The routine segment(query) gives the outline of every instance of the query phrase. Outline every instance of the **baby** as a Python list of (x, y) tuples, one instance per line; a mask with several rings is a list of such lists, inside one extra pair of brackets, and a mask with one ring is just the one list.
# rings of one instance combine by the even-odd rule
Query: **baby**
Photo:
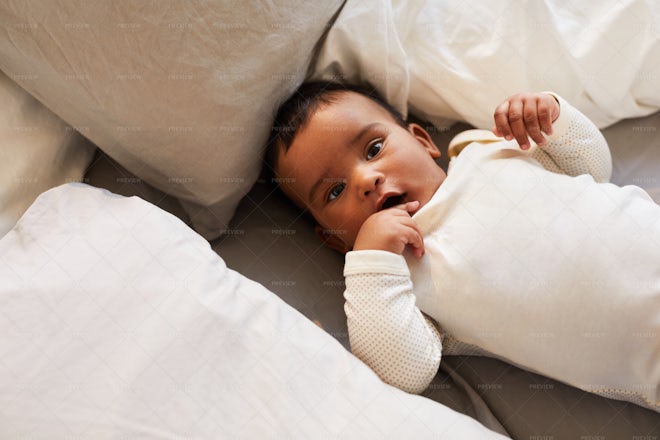
[(511, 96), (494, 110), (494, 131), (472, 130), (460, 134), (450, 144), (450, 155), (460, 152), (451, 162), (447, 175), (435, 162), (441, 153), (428, 133), (419, 124), (409, 124), (383, 100), (361, 89), (329, 83), (306, 84), (279, 109), (268, 152), (272, 168), (283, 192), (317, 221), (316, 231), (328, 246), (346, 253), (344, 273), (346, 280), (345, 303), (351, 350), (386, 382), (410, 392), (422, 392), (436, 374), (442, 353), (490, 355), (594, 393), (633, 402), (660, 412), (660, 207), (639, 187), (606, 184), (611, 174), (611, 160), (607, 144), (596, 126), (560, 97), (550, 93), (527, 93)]

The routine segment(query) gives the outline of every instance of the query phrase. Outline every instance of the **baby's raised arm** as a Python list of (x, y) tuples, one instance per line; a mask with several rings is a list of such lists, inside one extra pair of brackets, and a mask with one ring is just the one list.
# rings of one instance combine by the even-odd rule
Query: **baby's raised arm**
[(509, 141), (515, 138), (522, 150), (530, 149), (530, 144), (528, 138), (530, 137), (539, 145), (545, 144), (545, 138), (541, 132), (552, 135), (552, 125), (559, 116), (560, 108), (558, 100), (552, 95), (545, 93), (521, 93), (509, 97), (497, 107), (494, 113), (495, 126), (493, 132)]
[(498, 136), (502, 136), (509, 140), (515, 139), (523, 150), (530, 149), (529, 137), (540, 147), (529, 152), (548, 170), (574, 176), (589, 174), (598, 182), (608, 182), (611, 175), (612, 169), (611, 155), (607, 143), (599, 129), (584, 115), (559, 96), (551, 93), (526, 93), (514, 95), (506, 100), (497, 107), (494, 114), (495, 126), (493, 132)]

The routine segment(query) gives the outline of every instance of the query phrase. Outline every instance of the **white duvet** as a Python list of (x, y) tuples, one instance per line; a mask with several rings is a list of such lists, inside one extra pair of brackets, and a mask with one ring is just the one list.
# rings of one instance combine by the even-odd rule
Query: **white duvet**
[(43, 193), (0, 243), (0, 437), (5, 438), (360, 438), (426, 438), (467, 439), (502, 438), (471, 419), (426, 398), (409, 395), (387, 385), (331, 337), (262, 286), (227, 268), (204, 240), (175, 217), (138, 198), (127, 198), (83, 184), (67, 184)]
[(504, 99), (517, 92), (552, 90), (564, 97), (602, 128), (621, 119), (647, 115), (660, 109), (660, 5), (657, 0), (604, 0), (596, 2), (567, 2), (563, 0), (484, 1), (444, 0), (409, 1), (403, 0), (348, 0), (328, 34), (313, 70), (313, 77), (335, 80), (369, 81), (392, 103), (404, 113), (408, 111), (441, 127), (454, 120), (466, 121), (479, 128), (491, 129), (493, 109)]

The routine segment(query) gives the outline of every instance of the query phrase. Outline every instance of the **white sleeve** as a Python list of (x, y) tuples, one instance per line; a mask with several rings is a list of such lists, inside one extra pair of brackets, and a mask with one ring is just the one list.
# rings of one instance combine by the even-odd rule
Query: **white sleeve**
[(377, 373), (384, 382), (411, 393), (420, 393), (426, 389), (437, 372), (441, 357), (441, 337), (432, 321), (424, 316), (416, 306), (410, 274), (404, 258), (400, 255), (384, 251), (364, 250), (347, 253), (344, 274), (346, 281), (345, 306), (351, 351)]
[(599, 129), (585, 116), (563, 99), (554, 93), (550, 93), (560, 102), (560, 115), (553, 124), (553, 134), (546, 137), (546, 144), (533, 150), (532, 155), (546, 168), (551, 171), (560, 172), (572, 176), (577, 176), (583, 174), (590, 174), (598, 182), (608, 182), (612, 172), (612, 162), (610, 152), (606, 141)]

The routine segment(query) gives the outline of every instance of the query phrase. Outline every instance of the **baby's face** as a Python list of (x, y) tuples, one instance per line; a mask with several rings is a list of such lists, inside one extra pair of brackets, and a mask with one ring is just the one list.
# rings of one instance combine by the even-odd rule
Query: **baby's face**
[(420, 208), (429, 201), (446, 176), (434, 160), (441, 154), (426, 131), (416, 124), (411, 124), (406, 128), (399, 125), (388, 111), (364, 96), (350, 92), (343, 92), (337, 98), (337, 102), (322, 106), (299, 132), (287, 152), (282, 149), (278, 155), (276, 175), (284, 192), (299, 205), (307, 208), (325, 232), (341, 240), (347, 250), (352, 248), (359, 229), (369, 216), (381, 210), (409, 201), (420, 201)]

